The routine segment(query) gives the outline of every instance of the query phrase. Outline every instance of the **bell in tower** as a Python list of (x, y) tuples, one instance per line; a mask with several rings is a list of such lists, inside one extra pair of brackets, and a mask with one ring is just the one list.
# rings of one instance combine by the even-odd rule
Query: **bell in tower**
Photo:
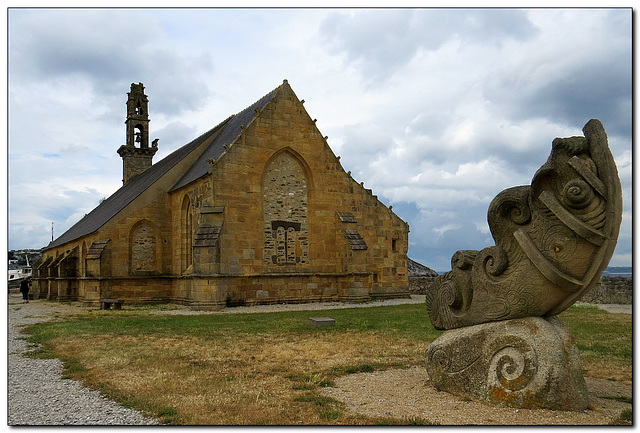
[(118, 150), (118, 154), (123, 158), (123, 183), (126, 183), (129, 179), (138, 174), (143, 172), (152, 165), (152, 159), (157, 150), (157, 139), (153, 141), (152, 146), (149, 148), (149, 124), (150, 120), (148, 116), (148, 97), (144, 93), (144, 85), (141, 83), (136, 84), (132, 82), (130, 93), (128, 91), (126, 127), (126, 144), (121, 146)]

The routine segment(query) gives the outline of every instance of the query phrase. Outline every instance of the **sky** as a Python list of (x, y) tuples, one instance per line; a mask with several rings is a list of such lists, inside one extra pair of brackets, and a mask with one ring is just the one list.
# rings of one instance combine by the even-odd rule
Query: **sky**
[(481, 249), (495, 244), (486, 221), (489, 202), (505, 188), (529, 184), (537, 169), (548, 159), (553, 138), (582, 135), (582, 127), (591, 117), (603, 121), (623, 186), (624, 213), (617, 247), (609, 266), (632, 266), (632, 10), (580, 8), (557, 9), (485, 8), (361, 8), (57, 9), (8, 9), (7, 72), (7, 224), (9, 249), (40, 248), (50, 243), (53, 229), (56, 238), (122, 185), (122, 161), (116, 151), (125, 141), (126, 97), (132, 83), (142, 82), (149, 97), (150, 139), (159, 138), (157, 161), (265, 95), (287, 79), (346, 170), (410, 225), (408, 257), (440, 272), (450, 269), (451, 256), (459, 249)]

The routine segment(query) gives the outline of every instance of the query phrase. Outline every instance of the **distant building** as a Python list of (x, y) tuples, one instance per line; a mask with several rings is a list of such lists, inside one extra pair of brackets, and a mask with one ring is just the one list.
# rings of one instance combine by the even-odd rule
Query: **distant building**
[(127, 103), (126, 143), (117, 150), (123, 160), (123, 186), (43, 250), (42, 258), (34, 265), (34, 295), (41, 298), (78, 300), (92, 306), (105, 298), (120, 298), (129, 303), (176, 302), (198, 308), (215, 309), (231, 304), (291, 303), (334, 300), (351, 301), (408, 296), (407, 248), (409, 227), (367, 189), (347, 174), (286, 80), (281, 85), (238, 114), (232, 116), (153, 165), (152, 159), (158, 148), (157, 139), (149, 145), (148, 99), (142, 83), (131, 85)]

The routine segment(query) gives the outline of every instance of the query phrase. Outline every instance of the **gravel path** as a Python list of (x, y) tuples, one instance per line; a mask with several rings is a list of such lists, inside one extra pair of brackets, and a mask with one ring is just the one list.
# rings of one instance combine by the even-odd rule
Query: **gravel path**
[[(157, 425), (156, 419), (145, 417), (136, 411), (122, 407), (97, 392), (82, 386), (80, 382), (61, 378), (62, 364), (58, 359), (30, 359), (21, 354), (32, 349), (20, 330), (26, 325), (49, 320), (55, 320), (55, 316), (77, 312), (80, 307), (78, 303), (70, 305), (40, 300), (32, 301), (28, 304), (22, 304), (20, 293), (8, 295), (8, 425)], [(397, 299), (356, 304), (332, 302), (307, 304), (269, 305), (229, 308), (216, 312), (195, 311), (185, 307), (173, 306), (171, 310), (152, 310), (156, 314), (222, 314), (272, 312), (298, 310), (316, 310), (369, 307), (424, 302), (424, 296), (412, 295), (411, 299)], [(408, 375), (425, 375), (421, 368), (383, 373), (381, 377), (393, 377), (394, 386), (374, 386), (379, 389), (394, 388)], [(339, 394), (346, 390), (352, 399), (361, 387), (361, 383), (350, 385), (341, 383), (333, 397), (349, 401), (347, 397)], [(613, 312), (631, 313), (631, 306), (606, 307)], [(359, 401), (357, 406), (364, 406), (369, 402)], [(410, 382), (415, 386), (415, 377), (410, 377)], [(411, 414), (395, 413), (393, 415), (408, 416)], [(592, 417), (584, 417), (596, 425)], [(443, 396), (439, 395), (434, 400), (442, 400)], [(387, 399), (385, 407), (393, 403)], [(420, 413), (412, 416), (425, 416)], [(349, 375), (352, 379), (358, 375)]]
[(33, 359), (22, 356), (25, 351), (33, 349), (20, 332), (23, 326), (52, 319), (52, 315), (74, 311), (78, 311), (76, 307), (44, 301), (32, 301), (27, 304), (22, 304), (21, 295), (13, 295), (9, 295), (8, 317), (8, 425), (37, 425), (41, 426), (60, 425), (144, 425), (157, 424), (156, 419), (146, 418), (136, 411), (122, 407), (102, 396), (99, 392), (86, 388), (77, 381), (61, 378), (62, 362), (56, 359)]

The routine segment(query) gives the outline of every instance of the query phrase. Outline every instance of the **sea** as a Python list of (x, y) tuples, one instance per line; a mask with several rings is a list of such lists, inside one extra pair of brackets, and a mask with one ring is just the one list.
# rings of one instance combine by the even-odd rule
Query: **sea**
[(632, 277), (632, 267), (608, 267), (603, 271), (602, 275), (604, 276), (621, 277)]

